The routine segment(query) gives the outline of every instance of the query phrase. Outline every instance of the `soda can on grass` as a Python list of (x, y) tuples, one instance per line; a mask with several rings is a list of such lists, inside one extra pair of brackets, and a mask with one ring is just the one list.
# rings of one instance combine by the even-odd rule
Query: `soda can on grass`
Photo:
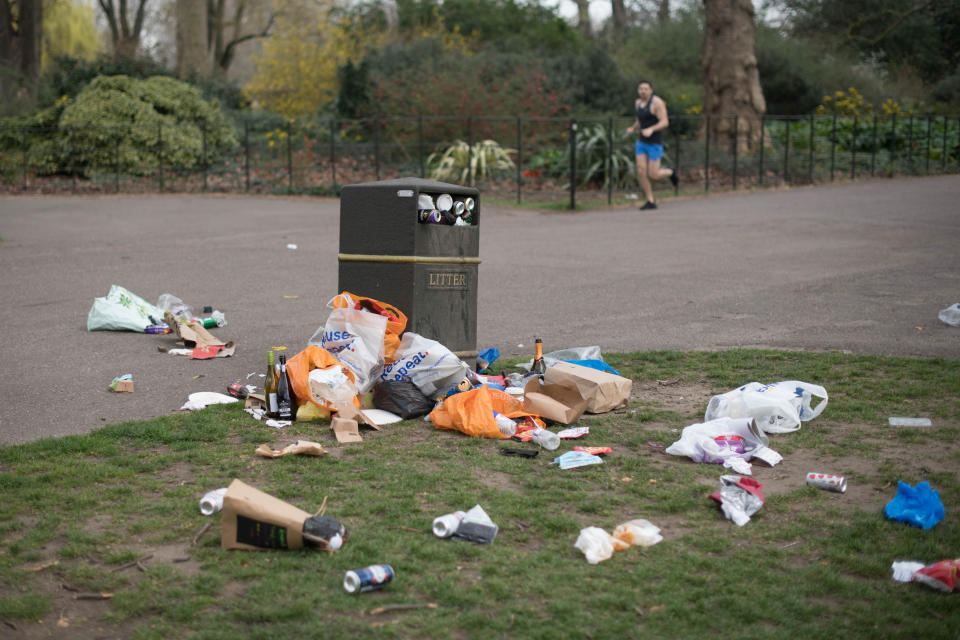
[(364, 568), (347, 571), (344, 577), (343, 584), (344, 589), (349, 593), (359, 593), (379, 589), (391, 582), (395, 574), (391, 566), (386, 564), (376, 564)]
[(812, 472), (807, 474), (806, 479), (807, 484), (816, 488), (841, 493), (845, 493), (847, 488), (847, 483), (845, 477), (835, 475)]

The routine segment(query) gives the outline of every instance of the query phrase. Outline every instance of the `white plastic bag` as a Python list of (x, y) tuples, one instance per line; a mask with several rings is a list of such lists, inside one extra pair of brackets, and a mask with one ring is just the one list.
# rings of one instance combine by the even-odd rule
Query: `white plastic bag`
[[(758, 382), (752, 382), (724, 394), (715, 396), (711, 399), (705, 412), (704, 421), (708, 422), (720, 417), (743, 418), (749, 417), (756, 420), (758, 426), (766, 433), (785, 433), (799, 430), (802, 421), (808, 421), (820, 415), (827, 405), (828, 395), (826, 389), (819, 385), (798, 381), (782, 381), (771, 384), (763, 385)], [(816, 405), (812, 405), (813, 398), (821, 399)]]
[(942, 322), (951, 326), (960, 326), (960, 303), (955, 303), (939, 312), (938, 317)]
[(782, 456), (768, 447), (769, 440), (752, 418), (719, 418), (705, 422), (688, 426), (683, 429), (680, 439), (665, 449), (666, 454), (686, 456), (695, 462), (710, 463), (721, 463), (726, 467), (745, 475), (751, 475), (752, 468), (748, 461), (756, 457), (773, 466), (782, 460)]
[(593, 564), (597, 564), (612, 557), (614, 549), (611, 536), (605, 531), (598, 527), (587, 527), (581, 530), (574, 546), (583, 552), (588, 563)]
[(107, 296), (95, 299), (88, 315), (87, 324), (87, 331), (104, 330), (126, 330), (142, 332), (153, 323), (150, 319), (151, 315), (158, 320), (162, 319), (163, 312), (143, 299), (124, 288), (113, 284)]
[[(575, 347), (552, 351), (544, 355), (544, 361), (547, 367), (559, 361), (576, 360), (596, 360), (603, 361), (600, 346)], [(532, 367), (533, 363), (533, 358), (529, 361), (516, 366), (529, 372)]]
[(404, 333), (395, 357), (396, 361), (384, 368), (379, 378), (382, 381), (394, 381), (411, 380), (424, 395), (431, 398), (442, 394), (451, 389), (464, 379), (469, 367), (447, 348), (438, 342), (408, 331)]
[(660, 528), (654, 525), (645, 519), (635, 519), (620, 524), (615, 529), (613, 535), (614, 540), (613, 543), (617, 551), (622, 550), (631, 546), (639, 546), (648, 547), (656, 544), (664, 539), (660, 533)]
[(367, 392), (376, 382), (384, 364), (384, 336), (387, 324), (386, 317), (363, 310), (336, 308), (331, 310), (324, 327), (318, 329), (310, 339), (308, 344), (317, 345), (331, 353), (342, 363), (350, 368), (356, 376), (357, 390), (361, 393)]
[(334, 365), (326, 369), (312, 369), (308, 375), (308, 384), (311, 395), (315, 399), (334, 407), (350, 405), (357, 394), (356, 386), (351, 379), (343, 372), (342, 367)]

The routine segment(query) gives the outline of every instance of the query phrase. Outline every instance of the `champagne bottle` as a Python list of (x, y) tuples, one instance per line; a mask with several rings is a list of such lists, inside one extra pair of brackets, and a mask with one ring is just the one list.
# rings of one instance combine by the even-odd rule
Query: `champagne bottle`
[(286, 366), (286, 356), (280, 353), (279, 360), (279, 364), (280, 368), (277, 383), (276, 399), (278, 410), (278, 419), (283, 420), (293, 420), (296, 409), (289, 383)]
[(267, 404), (267, 415), (271, 418), (276, 418), (278, 413), (277, 396), (277, 380), (275, 370), (274, 355), (274, 351), (268, 351), (267, 364), (268, 364), (266, 378), (264, 385), (264, 391)]
[(542, 339), (538, 337), (535, 340), (535, 356), (533, 364), (530, 371), (538, 375), (544, 375), (546, 368), (543, 356), (543, 348)]

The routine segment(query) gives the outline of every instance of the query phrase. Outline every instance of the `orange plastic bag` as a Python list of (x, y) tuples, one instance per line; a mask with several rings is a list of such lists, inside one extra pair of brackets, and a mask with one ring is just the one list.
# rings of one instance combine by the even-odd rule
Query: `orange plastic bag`
[(401, 336), (406, 328), (407, 318), (399, 309), (392, 305), (370, 298), (344, 291), (332, 299), (330, 303), (330, 308), (349, 308), (362, 309), (385, 316), (388, 320), (384, 340), (384, 349), (385, 363), (389, 364), (395, 361), (394, 356), (400, 344)]
[(299, 405), (303, 404), (308, 401), (323, 409), (336, 411), (336, 407), (325, 401), (316, 401), (310, 392), (309, 383), (309, 372), (315, 369), (326, 369), (333, 366), (341, 367), (345, 375), (349, 377), (351, 381), (355, 381), (355, 376), (349, 367), (343, 366), (334, 356), (324, 349), (315, 345), (310, 345), (287, 361), (287, 372), (291, 387)]
[(513, 418), (530, 415), (524, 411), (521, 403), (513, 397), (502, 391), (483, 386), (456, 394), (449, 397), (428, 416), (437, 429), (450, 430), (457, 430), (474, 437), (483, 438), (506, 438), (497, 427), (493, 412), (496, 411), (508, 417)]

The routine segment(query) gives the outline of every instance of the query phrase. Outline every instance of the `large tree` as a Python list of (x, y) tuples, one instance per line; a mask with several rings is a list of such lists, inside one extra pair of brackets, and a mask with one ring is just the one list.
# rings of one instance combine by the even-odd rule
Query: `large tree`
[(127, 58), (136, 56), (140, 46), (146, 12), (146, 7), (148, 0), (97, 0), (106, 18), (110, 31), (114, 58)]
[(7, 100), (16, 86), (22, 86), (24, 82), (28, 92), (32, 93), (41, 65), (42, 21), (43, 12), (41, 0), (0, 0), (0, 99)]
[(757, 62), (754, 50), (755, 16), (752, 0), (703, 0), (706, 12), (704, 41), (701, 59), (703, 74), (703, 113), (707, 116), (740, 116), (736, 118), (722, 117), (709, 119), (710, 135), (735, 139), (739, 152), (757, 148), (761, 138), (762, 123), (760, 118), (767, 110), (760, 84)]
[(194, 73), (207, 74), (211, 71), (225, 76), (235, 57), (238, 46), (247, 41), (267, 36), (274, 24), (274, 14), (268, 1), (264, 0), (176, 0), (177, 40), (177, 68), (181, 77)]

